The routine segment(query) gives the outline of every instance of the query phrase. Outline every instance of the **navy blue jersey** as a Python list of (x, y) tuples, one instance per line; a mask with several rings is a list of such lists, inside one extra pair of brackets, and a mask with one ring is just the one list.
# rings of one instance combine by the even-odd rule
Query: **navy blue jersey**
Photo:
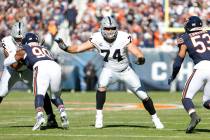
[(39, 46), (34, 46), (24, 45), (23, 47), (27, 55), (25, 59), (24, 60), (26, 64), (29, 67), (27, 68), (33, 69), (33, 66), (36, 62), (44, 60), (50, 60), (54, 61), (54, 59), (50, 52), (46, 48)]
[(191, 59), (193, 60), (194, 64), (196, 64), (203, 60), (209, 60), (210, 62), (210, 31), (202, 30), (204, 31), (200, 31), (191, 33), (185, 33), (180, 36), (177, 40), (178, 46), (179, 48), (182, 45), (186, 45), (187, 47), (187, 51)]

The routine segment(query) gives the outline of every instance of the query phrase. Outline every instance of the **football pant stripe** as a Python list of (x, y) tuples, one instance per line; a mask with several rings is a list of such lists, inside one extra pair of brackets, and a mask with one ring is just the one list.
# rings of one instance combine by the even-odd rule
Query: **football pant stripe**
[(182, 98), (185, 98), (187, 91), (189, 87), (191, 81), (196, 71), (196, 69), (194, 69), (191, 75), (187, 81), (184, 88), (182, 95)]
[(33, 92), (34, 90), (34, 96), (38, 95), (37, 94), (37, 77), (38, 71), (38, 67), (35, 67), (34, 80), (33, 85), (34, 83), (33, 89), (34, 87)]

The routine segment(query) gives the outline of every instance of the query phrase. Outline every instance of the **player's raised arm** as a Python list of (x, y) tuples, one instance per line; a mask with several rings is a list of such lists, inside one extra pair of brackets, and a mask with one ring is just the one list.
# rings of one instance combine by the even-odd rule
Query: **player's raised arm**
[(89, 50), (93, 48), (94, 48), (94, 46), (89, 40), (85, 42), (80, 45), (75, 45), (67, 46), (60, 37), (59, 39), (54, 40), (58, 43), (58, 46), (63, 50), (70, 53), (76, 53), (83, 52), (87, 50)]
[(132, 53), (133, 55), (137, 57), (137, 61), (135, 63), (139, 65), (141, 65), (145, 63), (145, 59), (143, 54), (141, 50), (135, 45), (131, 43), (128, 45), (128, 51)]

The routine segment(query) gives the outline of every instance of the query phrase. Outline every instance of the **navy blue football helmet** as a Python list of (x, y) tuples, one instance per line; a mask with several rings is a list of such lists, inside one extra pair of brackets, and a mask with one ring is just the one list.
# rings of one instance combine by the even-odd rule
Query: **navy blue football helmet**
[(36, 34), (32, 33), (28, 32), (30, 33), (26, 33), (25, 36), (22, 41), (22, 45), (29, 44), (27, 43), (34, 42), (39, 42), (39, 38)]
[(189, 17), (186, 21), (184, 26), (185, 32), (189, 33), (190, 32), (201, 30), (201, 29), (203, 25), (202, 20), (197, 16), (193, 16)]

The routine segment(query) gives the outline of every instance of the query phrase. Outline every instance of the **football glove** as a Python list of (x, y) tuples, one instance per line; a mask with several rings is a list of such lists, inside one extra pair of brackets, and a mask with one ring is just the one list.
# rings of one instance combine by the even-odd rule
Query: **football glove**
[(168, 85), (169, 85), (173, 82), (174, 78), (172, 77), (171, 76), (168, 80)]
[(140, 57), (136, 60), (138, 61), (133, 62), (138, 65), (143, 65), (145, 62), (145, 58), (144, 57)]
[(55, 42), (58, 44), (59, 48), (63, 49), (61, 50), (67, 51), (68, 46), (67, 46), (61, 38), (57, 38), (59, 39), (55, 39)]
[(42, 47), (45, 43), (45, 40), (43, 38), (40, 42), (40, 44)]

